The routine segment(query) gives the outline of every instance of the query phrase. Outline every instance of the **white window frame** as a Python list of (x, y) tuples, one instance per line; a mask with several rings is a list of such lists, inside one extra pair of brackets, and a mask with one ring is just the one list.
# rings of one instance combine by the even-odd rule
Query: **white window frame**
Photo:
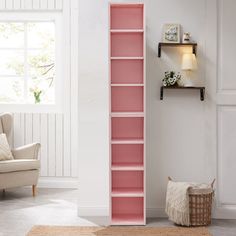
[(63, 39), (62, 30), (63, 26), (62, 19), (62, 13), (58, 12), (52, 12), (48, 13), (44, 12), (2, 12), (0, 15), (0, 22), (48, 22), (50, 21), (55, 22), (55, 104), (25, 104), (27, 103), (19, 104), (10, 103), (8, 104), (0, 104), (0, 112), (12, 111), (13, 112), (61, 112), (63, 109), (63, 89), (62, 91), (64, 81), (63, 80), (63, 68), (62, 64), (63, 56), (63, 44), (62, 46)]

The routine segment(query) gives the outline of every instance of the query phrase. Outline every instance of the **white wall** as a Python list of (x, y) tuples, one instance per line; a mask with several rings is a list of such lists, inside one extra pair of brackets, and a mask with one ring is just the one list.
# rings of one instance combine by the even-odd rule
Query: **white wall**
[[(168, 175), (177, 180), (188, 181), (208, 182), (217, 177), (214, 217), (219, 218), (236, 218), (236, 192), (234, 186), (236, 160), (235, 155), (236, 151), (235, 147), (236, 133), (235, 123), (236, 113), (236, 82), (234, 74), (236, 46), (234, 42), (236, 34), (234, 23), (236, 19), (234, 12), (236, 8), (236, 0), (184, 0), (180, 1), (166, 0), (145, 0), (146, 5), (147, 55), (147, 173), (147, 216), (164, 216), (165, 194)], [(80, 181), (79, 206), (79, 215), (108, 215), (109, 198), (108, 194), (109, 186), (108, 178), (109, 174), (108, 137), (108, 70), (108, 0), (102, 0), (98, 2), (79, 0), (80, 13), (79, 23), (80, 33), (79, 51), (80, 59), (79, 83), (80, 87), (79, 105), (80, 109), (80, 125), (82, 129), (79, 140), (80, 153), (79, 158), (79, 177)], [(185, 49), (165, 49), (161, 59), (157, 58), (157, 48), (158, 42), (161, 38), (162, 24), (171, 22), (180, 23), (185, 31), (190, 31), (194, 40), (198, 43), (198, 72), (193, 76), (196, 85), (202, 84), (206, 86), (206, 100), (200, 103), (199, 94), (195, 91), (188, 92), (172, 91), (165, 93), (163, 102), (159, 100), (159, 90), (164, 71), (171, 69), (180, 70), (180, 55)]]
[[(211, 181), (216, 175), (215, 168), (216, 152), (215, 139), (216, 109), (214, 101), (215, 67), (213, 63), (207, 64), (208, 60), (215, 60), (215, 51), (214, 44), (206, 39), (216, 32), (214, 22), (216, 1), (196, 0), (184, 0), (180, 1), (166, 0), (145, 0), (146, 5), (147, 65), (147, 207), (149, 216), (164, 216), (165, 193), (168, 176), (181, 181)], [(109, 83), (108, 68), (108, 0), (102, 0), (98, 2), (79, 0), (79, 53), (80, 57), (79, 64), (79, 109), (80, 113), (79, 128), (80, 133), (79, 144), (79, 215), (103, 215), (108, 214), (109, 196), (109, 181), (108, 129), (109, 125), (108, 112), (108, 87)], [(182, 92), (178, 91), (165, 92), (163, 102), (159, 98), (159, 91), (164, 71), (172, 69), (180, 70), (181, 55), (186, 49), (164, 49), (161, 60), (157, 56), (157, 49), (158, 43), (161, 39), (163, 23), (175, 22), (181, 24), (185, 31), (190, 31), (194, 40), (198, 43), (198, 72), (193, 76), (196, 85), (207, 85), (205, 102), (200, 102), (199, 93), (195, 91)], [(131, 1), (118, 1), (122, 3)]]

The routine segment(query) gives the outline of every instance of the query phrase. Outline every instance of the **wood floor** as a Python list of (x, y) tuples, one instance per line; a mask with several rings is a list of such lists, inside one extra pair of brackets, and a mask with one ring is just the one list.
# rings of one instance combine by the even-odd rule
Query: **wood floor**
[[(108, 224), (107, 217), (101, 217), (79, 218), (77, 215), (77, 200), (78, 194), (76, 190), (60, 189), (38, 189), (36, 198), (33, 198), (31, 194), (31, 188), (19, 188), (19, 189), (6, 190), (5, 196), (0, 193), (0, 236), (24, 236), (30, 229), (33, 225), (58, 225), (81, 226), (94, 226), (99, 225), (103, 226)], [(212, 226), (208, 228), (214, 236), (236, 236), (236, 221), (230, 220), (228, 221), (224, 220), (214, 220)], [(166, 219), (160, 219), (154, 218), (148, 220), (148, 226), (159, 226), (157, 227), (174, 225)]]

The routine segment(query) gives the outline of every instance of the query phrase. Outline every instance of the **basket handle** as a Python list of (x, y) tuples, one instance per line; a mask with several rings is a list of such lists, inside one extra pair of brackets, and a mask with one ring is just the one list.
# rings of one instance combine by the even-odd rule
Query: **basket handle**
[(214, 179), (211, 184), (212, 189), (214, 186), (214, 182), (215, 184), (216, 179)]
[(171, 181), (172, 181), (172, 179), (169, 175), (168, 177), (168, 180)]

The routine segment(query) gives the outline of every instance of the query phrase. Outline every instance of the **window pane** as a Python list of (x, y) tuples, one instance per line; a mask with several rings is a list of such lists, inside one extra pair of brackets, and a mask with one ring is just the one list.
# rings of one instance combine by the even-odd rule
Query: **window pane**
[(28, 102), (31, 103), (49, 104), (53, 104), (54, 102), (55, 93), (55, 89), (54, 85), (53, 80), (49, 79), (45, 79), (43, 76), (42, 78), (38, 77), (39, 78), (30, 79), (28, 85), (29, 86), (28, 93)]
[[(55, 72), (54, 53), (46, 50), (31, 50), (28, 52), (29, 74), (30, 80), (28, 86), (29, 84), (29, 89), (30, 103), (54, 103), (54, 94)], [(39, 93), (39, 98), (37, 101), (36, 93)]]
[(27, 24), (28, 34), (28, 48), (36, 48), (53, 49), (54, 51), (55, 45), (55, 23), (53, 22), (37, 22), (35, 23), (29, 23)]
[(21, 78), (4, 77), (0, 77), (0, 103), (22, 103), (23, 101), (23, 93), (24, 87), (23, 89), (24, 84), (23, 83), (23, 79)]
[(0, 50), (0, 75), (17, 76), (22, 76), (24, 73), (24, 54), (23, 50)]
[(0, 22), (0, 48), (23, 48), (24, 46), (24, 23)]
[(30, 50), (29, 52), (28, 50), (28, 55), (29, 73), (30, 77), (52, 77), (54, 76), (55, 64), (55, 59), (54, 52), (49, 51), (45, 50)]

